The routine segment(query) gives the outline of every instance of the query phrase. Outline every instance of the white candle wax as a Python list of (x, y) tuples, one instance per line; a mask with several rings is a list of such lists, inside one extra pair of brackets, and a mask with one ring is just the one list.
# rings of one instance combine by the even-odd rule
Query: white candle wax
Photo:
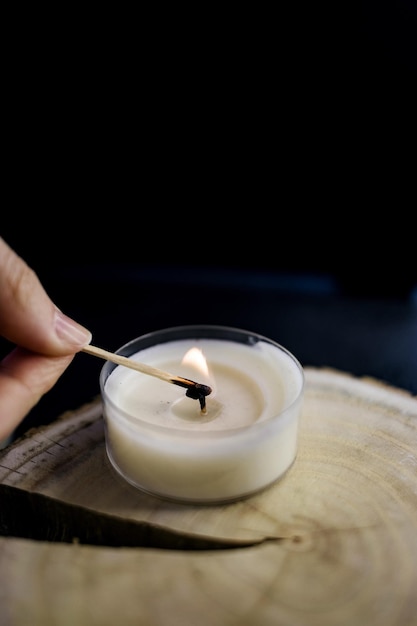
[[(130, 355), (133, 359), (170, 373), (208, 385), (213, 389), (206, 399), (206, 414), (201, 414), (199, 402), (186, 396), (184, 388), (121, 366), (115, 367), (102, 384), (106, 427), (106, 440), (108, 455), (115, 468), (132, 484), (152, 494), (193, 502), (219, 502), (249, 495), (272, 483), (290, 467), (296, 457), (298, 420), (303, 392), (303, 372), (297, 360), (285, 349), (268, 340), (247, 344), (225, 339), (201, 338), (179, 339), (151, 346)], [(183, 363), (183, 358), (191, 348), (199, 348), (206, 360), (209, 374), (199, 373), (194, 367)]]

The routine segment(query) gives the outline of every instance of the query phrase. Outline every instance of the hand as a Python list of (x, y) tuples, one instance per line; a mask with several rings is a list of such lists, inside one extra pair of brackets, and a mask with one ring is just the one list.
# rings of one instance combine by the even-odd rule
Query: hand
[(91, 341), (91, 333), (62, 313), (50, 299), (34, 271), (8, 245), (0, 236), (0, 335), (17, 346), (0, 362), (0, 442), (11, 434), (18, 424), (37, 403), (44, 394), (50, 390), (71, 362), (76, 353)]

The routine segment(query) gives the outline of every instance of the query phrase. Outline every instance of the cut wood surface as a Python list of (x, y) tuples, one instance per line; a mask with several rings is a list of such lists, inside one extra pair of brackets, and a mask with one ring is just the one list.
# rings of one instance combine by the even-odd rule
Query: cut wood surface
[(122, 480), (107, 461), (100, 399), (58, 418), (53, 424), (28, 432), (24, 437), (0, 451), (0, 563), (0, 626), (112, 625), (253, 626), (285, 625), (292, 626), (417, 626), (417, 398), (381, 382), (327, 369), (306, 368), (306, 391), (299, 433), (299, 449), (295, 463), (278, 483), (251, 497), (228, 505), (192, 505), (169, 502), (140, 492)]

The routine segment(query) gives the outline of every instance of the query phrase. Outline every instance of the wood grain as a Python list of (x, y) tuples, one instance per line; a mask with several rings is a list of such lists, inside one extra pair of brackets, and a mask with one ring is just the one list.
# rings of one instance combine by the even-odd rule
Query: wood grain
[[(297, 459), (284, 478), (268, 489), (243, 501), (221, 506), (193, 506), (168, 502), (140, 492), (117, 477), (106, 458), (100, 400), (58, 418), (52, 425), (33, 431), (0, 452), (0, 526), (4, 527), (0, 541), (0, 625), (38, 626), (130, 624), (195, 626), (277, 625), (300, 626), (417, 626), (417, 398), (375, 380), (355, 378), (346, 373), (323, 369), (306, 368), (306, 395), (301, 419)], [(23, 532), (35, 524), (44, 499), (49, 508), (43, 522), (59, 538), (62, 527), (83, 519), (88, 527), (100, 529), (104, 521), (111, 522), (111, 539), (87, 543), (76, 536), (56, 541), (27, 538)], [(138, 531), (135, 546), (135, 527), (151, 532), (157, 543), (146, 544)], [(32, 504), (31, 513), (18, 507), (17, 493)], [(133, 542), (125, 548), (122, 535), (130, 524)]]

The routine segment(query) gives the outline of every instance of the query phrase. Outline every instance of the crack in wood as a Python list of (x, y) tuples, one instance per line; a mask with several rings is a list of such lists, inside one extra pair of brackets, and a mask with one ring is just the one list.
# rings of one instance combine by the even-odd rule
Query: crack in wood
[(142, 547), (184, 551), (223, 550), (255, 546), (264, 543), (265, 539), (249, 540), (233, 540), (194, 535), (185, 533), (142, 521), (130, 520), (92, 510), (85, 507), (64, 502), (55, 498), (34, 492), (29, 492), (13, 486), (0, 485), (0, 535), (30, 539), (40, 541), (84, 544), (94, 546), (119, 547)]

